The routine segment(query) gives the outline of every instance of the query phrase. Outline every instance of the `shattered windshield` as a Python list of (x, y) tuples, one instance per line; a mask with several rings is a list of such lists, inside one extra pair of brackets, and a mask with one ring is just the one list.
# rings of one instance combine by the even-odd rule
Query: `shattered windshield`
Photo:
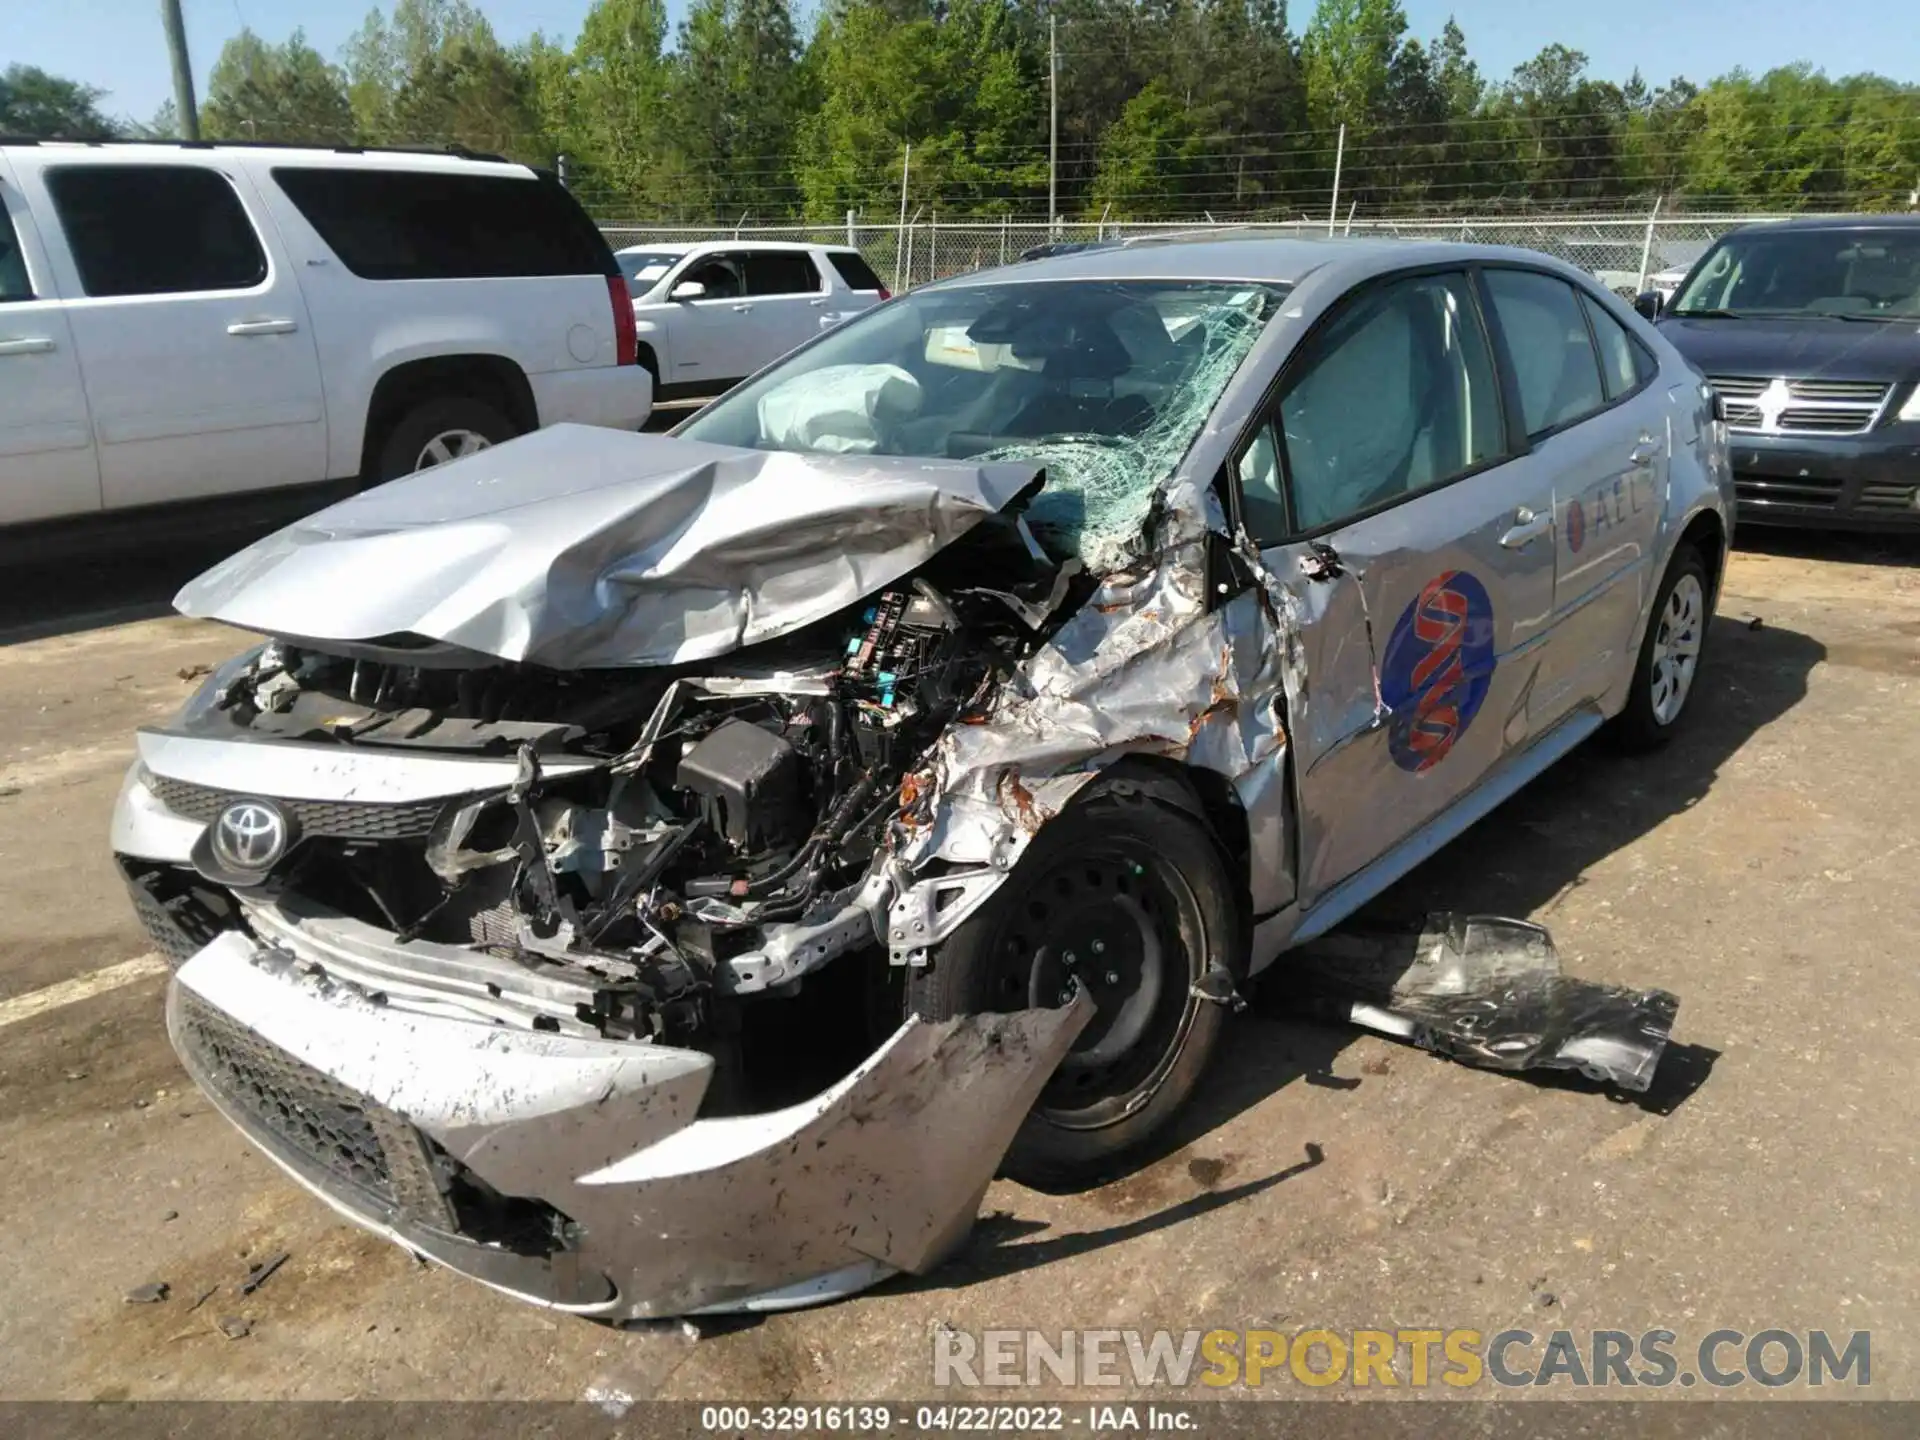
[(1910, 319), (1920, 315), (1920, 231), (1835, 229), (1757, 231), (1730, 237), (1707, 259), (1669, 311), (1675, 315), (1821, 315), (1839, 318)]
[(1026, 513), (1033, 530), (1058, 555), (1079, 555), (1095, 570), (1112, 567), (1136, 550), (1153, 497), (1172, 473), (1283, 295), (1283, 287), (1245, 283), (1080, 280), (969, 286), (917, 292), (884, 305), (723, 399), (678, 432), (688, 438), (737, 446), (800, 452), (1043, 461), (1048, 483)]

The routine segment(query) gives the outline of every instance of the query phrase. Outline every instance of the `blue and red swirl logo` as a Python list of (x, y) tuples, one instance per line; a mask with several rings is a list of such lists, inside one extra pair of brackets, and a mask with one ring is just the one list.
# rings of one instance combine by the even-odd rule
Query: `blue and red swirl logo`
[(1381, 697), (1390, 711), (1388, 745), (1394, 762), (1405, 771), (1422, 773), (1441, 762), (1468, 728), (1486, 696), (1495, 666), (1494, 610), (1484, 585), (1474, 576), (1464, 571), (1448, 571), (1431, 580), (1407, 607), (1389, 634), (1381, 670)]

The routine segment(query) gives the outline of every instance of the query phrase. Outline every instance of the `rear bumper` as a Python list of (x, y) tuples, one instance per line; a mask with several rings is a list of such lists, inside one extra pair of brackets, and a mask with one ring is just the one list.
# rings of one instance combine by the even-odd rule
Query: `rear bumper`
[(1735, 433), (1728, 438), (1735, 484), (1740, 522), (1822, 528), (1920, 532), (1920, 511), (1914, 504), (1920, 489), (1920, 423), (1893, 423), (1859, 436), (1828, 438), (1793, 435), (1769, 436)]
[(602, 366), (529, 375), (528, 380), (535, 399), (539, 423), (543, 427), (560, 423), (576, 423), (636, 431), (652, 413), (652, 381), (646, 368), (636, 365)]
[(906, 1023), (850, 1076), (808, 1102), (766, 1114), (698, 1120), (714, 1062), (696, 1050), (511, 1028), (389, 1005), (239, 931), (225, 932), (178, 970), (168, 995), (168, 1033), (187, 1070), (215, 1105), (289, 1175), (349, 1219), (447, 1267), (539, 1305), (611, 1319), (796, 1306), (848, 1295), (896, 1272), (928, 1270), (965, 1238), (984, 1190), (1027, 1110), (1092, 1011), (1085, 997), (1066, 1009)]

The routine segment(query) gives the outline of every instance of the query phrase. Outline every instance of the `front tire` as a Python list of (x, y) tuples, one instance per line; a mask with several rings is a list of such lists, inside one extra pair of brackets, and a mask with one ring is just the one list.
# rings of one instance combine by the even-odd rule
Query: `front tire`
[(1675, 553), (1659, 589), (1635, 668), (1629, 699), (1612, 726), (1612, 736), (1623, 749), (1646, 752), (1669, 743), (1691, 710), (1690, 703), (1697, 681), (1710, 615), (1710, 583), (1704, 559), (1690, 543)]
[(1071, 806), (1041, 830), (1002, 889), (920, 968), (909, 972), (907, 1007), (925, 1018), (1065, 1006), (1081, 984), (1091, 991), (1098, 1010), (1045, 1088), (1009, 1149), (1001, 1171), (1012, 1179), (1044, 1189), (1077, 1188), (1100, 1178), (1118, 1158), (1154, 1137), (1194, 1092), (1226, 1021), (1223, 1004), (1198, 998), (1194, 989), (1215, 965), (1237, 977), (1243, 972), (1241, 924), (1225, 859), (1211, 831), (1191, 811), (1159, 794), (1161, 783), (1117, 780)]
[(389, 433), (381, 449), (376, 478), (383, 482), (470, 455), (514, 437), (519, 432), (511, 420), (488, 403), (468, 396), (449, 396), (426, 401), (410, 409)]

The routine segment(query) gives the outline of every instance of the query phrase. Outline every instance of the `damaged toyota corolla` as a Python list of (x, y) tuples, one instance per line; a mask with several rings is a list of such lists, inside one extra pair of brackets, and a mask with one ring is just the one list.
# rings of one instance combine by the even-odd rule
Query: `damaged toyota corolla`
[[(214, 674), (172, 722), (143, 732), (114, 817), (113, 846), (154, 939), (177, 964), (166, 1019), (183, 1064), (223, 1112), (280, 1165), (346, 1215), (425, 1256), (538, 1303), (609, 1319), (808, 1304), (934, 1264), (963, 1238), (991, 1176), (1076, 1184), (1152, 1137), (1190, 1096), (1248, 977), (1339, 921), (1601, 726), (1655, 744), (1684, 716), (1730, 530), (1725, 440), (1701, 382), (1654, 331), (1566, 266), (1498, 249), (1246, 239), (1091, 250), (924, 288), (822, 336), (664, 437), (559, 426), (352, 498), (255, 544), (186, 586), (177, 607), (264, 637)], [(1484, 1064), (1561, 1064), (1644, 1088), (1672, 1020), (1672, 996), (1565, 989), (1539, 936), (1521, 935), (1533, 981), (1482, 965), (1529, 1030), (1499, 1033), (1457, 961), (1489, 927), (1469, 922), (1421, 942), (1434, 983), (1350, 1012)]]

